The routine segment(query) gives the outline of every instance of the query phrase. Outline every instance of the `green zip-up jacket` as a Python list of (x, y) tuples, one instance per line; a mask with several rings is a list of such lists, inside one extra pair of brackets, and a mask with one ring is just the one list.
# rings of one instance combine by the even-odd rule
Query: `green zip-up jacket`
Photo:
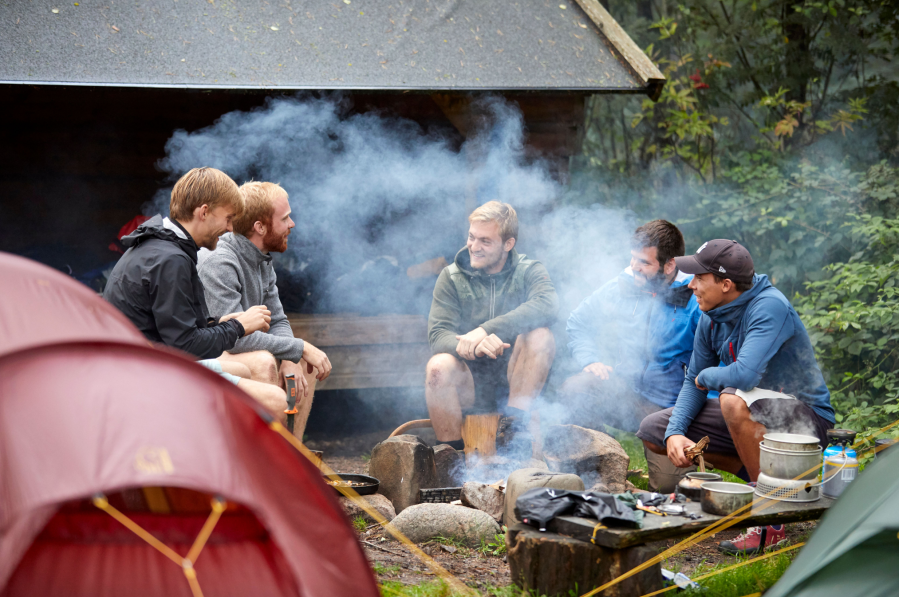
[(501, 272), (492, 275), (471, 268), (469, 251), (466, 246), (458, 252), (452, 264), (443, 269), (435, 286), (428, 324), (429, 343), (433, 354), (446, 353), (454, 354), (459, 341), (455, 338), (481, 326), (488, 334), (494, 334), (503, 341), (512, 344), (518, 335), (542, 327), (549, 327), (554, 323), (559, 309), (559, 299), (546, 269), (539, 261), (530, 259), (512, 250)]

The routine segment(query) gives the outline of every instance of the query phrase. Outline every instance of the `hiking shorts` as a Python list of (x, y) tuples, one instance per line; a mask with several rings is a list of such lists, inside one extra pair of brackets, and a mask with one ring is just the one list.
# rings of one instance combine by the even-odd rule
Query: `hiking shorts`
[(509, 349), (505, 349), (502, 355), (494, 359), (487, 357), (479, 357), (472, 361), (462, 360), (471, 373), (474, 381), (475, 399), (473, 406), (465, 410), (464, 414), (480, 414), (498, 412), (508, 404), (509, 392), (509, 364), (514, 347), (514, 343)]
[[(827, 446), (826, 431), (833, 428), (833, 424), (817, 414), (809, 405), (787, 394), (757, 388), (747, 392), (726, 387), (721, 394), (734, 394), (743, 399), (750, 411), (752, 420), (765, 426), (768, 432), (794, 433), (817, 437), (822, 448)], [(711, 441), (706, 452), (734, 456), (738, 454), (723, 416), (719, 399), (708, 399), (686, 431), (685, 436), (695, 443), (707, 435)], [(650, 415), (643, 419), (636, 434), (638, 438), (658, 446), (665, 447), (665, 434), (673, 408), (669, 408)]]
[(237, 385), (241, 378), (232, 374), (224, 372), (219, 361), (215, 359), (204, 359), (197, 361), (197, 363), (206, 367), (217, 373), (229, 381)]

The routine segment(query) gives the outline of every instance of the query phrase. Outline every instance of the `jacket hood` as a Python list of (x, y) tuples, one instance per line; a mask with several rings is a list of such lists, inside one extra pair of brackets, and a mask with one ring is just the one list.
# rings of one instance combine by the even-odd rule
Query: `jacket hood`
[(748, 291), (744, 292), (735, 300), (723, 306), (710, 310), (707, 314), (715, 323), (727, 323), (738, 321), (742, 316), (746, 306), (758, 296), (763, 291), (773, 287), (765, 274), (755, 274), (753, 278), (753, 286)]
[[(454, 262), (459, 269), (468, 276), (482, 276), (486, 277), (492, 275), (476, 269), (471, 266), (470, 255), (467, 247), (464, 247), (457, 252)], [(519, 262), (521, 257), (514, 248), (510, 252), (509, 256), (502, 270), (497, 274), (491, 274), (500, 276), (504, 275), (513, 269)]]
[(229, 232), (221, 236), (218, 241), (219, 247), (226, 246), (235, 253), (245, 258), (252, 263), (258, 265), (265, 262), (271, 262), (272, 258), (271, 254), (261, 252), (247, 237), (237, 233)]
[(190, 235), (185, 232), (179, 225), (168, 218), (164, 218), (159, 214), (139, 226), (135, 231), (121, 239), (122, 244), (126, 249), (137, 246), (143, 242), (152, 239), (157, 239), (177, 243), (196, 263), (199, 248)]

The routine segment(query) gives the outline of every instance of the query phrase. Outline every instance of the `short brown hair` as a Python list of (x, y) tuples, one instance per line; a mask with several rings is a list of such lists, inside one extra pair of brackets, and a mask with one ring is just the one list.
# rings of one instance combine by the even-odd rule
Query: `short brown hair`
[(657, 258), (660, 264), (664, 266), (670, 259), (685, 255), (685, 242), (682, 234), (674, 224), (665, 220), (659, 219), (648, 222), (636, 229), (632, 241), (632, 247), (637, 248), (657, 247)]
[[(753, 282), (738, 282), (731, 280), (736, 290), (741, 293), (745, 292), (749, 290), (754, 286)], [(715, 274), (712, 274), (717, 284), (721, 284), (724, 280), (729, 278), (722, 277)]]
[(479, 221), (480, 222), (488, 222), (493, 221), (497, 223), (499, 227), (502, 240), (504, 242), (511, 238), (515, 238), (517, 241), (519, 227), (517, 214), (514, 208), (509, 204), (496, 201), (489, 201), (473, 211), (469, 217), (469, 222)]
[(194, 209), (206, 204), (211, 209), (221, 206), (228, 206), (235, 207), (239, 215), (243, 208), (243, 200), (237, 185), (228, 175), (217, 169), (206, 167), (192, 169), (182, 176), (175, 185), (171, 193), (170, 208), (170, 215), (173, 219), (183, 221), (192, 221)]
[(281, 193), (288, 194), (276, 183), (252, 181), (242, 184), (239, 191), (243, 194), (244, 208), (242, 214), (233, 220), (233, 231), (248, 237), (252, 232), (255, 222), (259, 221), (270, 227), (274, 211), (274, 199)]

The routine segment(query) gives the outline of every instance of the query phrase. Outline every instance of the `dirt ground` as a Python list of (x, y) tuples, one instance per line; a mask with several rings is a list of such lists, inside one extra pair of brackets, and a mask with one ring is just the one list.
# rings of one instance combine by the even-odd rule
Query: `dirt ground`
[[(457, 546), (428, 543), (420, 547), (450, 572), (468, 585), (480, 588), (509, 585), (511, 581), (509, 568), (504, 555), (496, 556)], [(364, 550), (376, 573), (379, 581), (398, 581), (404, 584), (415, 585), (435, 578), (428, 568), (400, 543), (392, 540), (380, 528), (373, 526), (359, 534)], [(309, 439), (306, 444), (312, 449), (323, 450), (325, 463), (337, 472), (367, 473), (369, 456), (372, 448), (390, 434), (389, 430), (351, 437), (325, 440)], [(735, 538), (741, 530), (725, 530), (663, 562), (662, 567), (680, 571), (690, 577), (699, 565), (706, 567), (737, 562), (735, 557), (722, 554), (716, 550), (718, 542)], [(814, 522), (792, 524), (787, 527), (787, 538), (790, 543), (804, 541), (815, 526)], [(676, 539), (651, 544), (660, 552), (676, 544)], [(424, 440), (432, 439), (422, 434)]]

